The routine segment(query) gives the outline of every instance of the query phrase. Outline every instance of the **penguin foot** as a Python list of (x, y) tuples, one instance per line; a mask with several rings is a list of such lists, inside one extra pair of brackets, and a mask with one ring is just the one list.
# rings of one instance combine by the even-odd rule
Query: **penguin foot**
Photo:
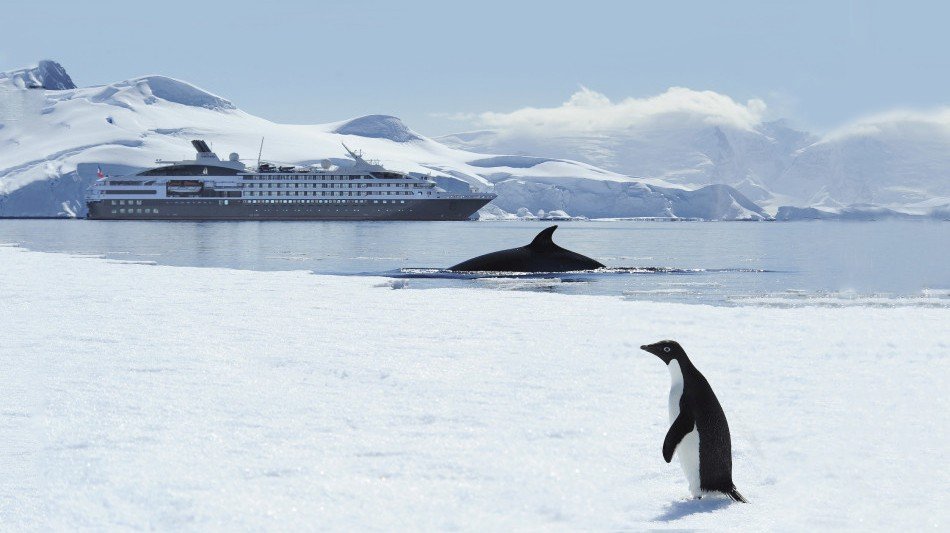
[(725, 494), (735, 502), (748, 503), (748, 502), (738, 491), (735, 487), (730, 491)]

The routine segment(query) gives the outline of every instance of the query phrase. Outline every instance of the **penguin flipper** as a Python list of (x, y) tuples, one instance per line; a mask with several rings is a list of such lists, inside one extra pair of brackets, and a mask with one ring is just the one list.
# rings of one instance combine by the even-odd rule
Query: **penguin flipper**
[(691, 414), (682, 409), (679, 414), (669, 429), (664, 441), (662, 451), (665, 462), (670, 463), (677, 447), (684, 437), (692, 431), (695, 425), (695, 422)]

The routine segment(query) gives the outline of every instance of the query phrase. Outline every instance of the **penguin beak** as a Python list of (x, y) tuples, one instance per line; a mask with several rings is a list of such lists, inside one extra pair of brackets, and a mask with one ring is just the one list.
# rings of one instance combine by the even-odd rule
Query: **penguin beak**
[(661, 354), (659, 348), (654, 345), (642, 345), (640, 348), (648, 353), (660, 358), (663, 359)]

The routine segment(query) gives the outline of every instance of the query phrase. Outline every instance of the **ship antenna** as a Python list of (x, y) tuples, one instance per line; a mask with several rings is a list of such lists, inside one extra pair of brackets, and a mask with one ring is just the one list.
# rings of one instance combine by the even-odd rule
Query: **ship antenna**
[(257, 161), (257, 168), (259, 172), (260, 166), (264, 139), (263, 135), (262, 138), (260, 146), (259, 153)]

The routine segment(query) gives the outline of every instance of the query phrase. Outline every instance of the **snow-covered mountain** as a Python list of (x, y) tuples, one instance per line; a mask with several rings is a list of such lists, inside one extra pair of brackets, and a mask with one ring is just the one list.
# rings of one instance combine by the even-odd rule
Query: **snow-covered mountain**
[(886, 209), (909, 215), (944, 214), (950, 211), (950, 109), (929, 114), (911, 113), (893, 113), (871, 118), (833, 132), (798, 153), (783, 175), (788, 195), (805, 200), (802, 204), (829, 212), (847, 212)]
[(75, 89), (76, 87), (69, 75), (61, 65), (53, 61), (43, 60), (34, 67), (5, 72), (0, 72), (0, 86), (4, 85), (19, 89), (39, 89), (58, 90)]
[(924, 215), (943, 217), (950, 209), (950, 110), (931, 114), (900, 113), (876, 117), (820, 137), (790, 127), (786, 121), (763, 121), (765, 103), (755, 100), (743, 104), (716, 93), (674, 88), (656, 97), (613, 102), (599, 94), (584, 88), (559, 107), (521, 109), (508, 114), (488, 113), (472, 118), (487, 125), (488, 129), (445, 136), (436, 140), (460, 149), (564, 157), (592, 164), (624, 175), (654, 177), (689, 189), (715, 184), (730, 185), (780, 218), (879, 218), (883, 216)]
[(372, 115), (324, 125), (282, 125), (243, 112), (226, 99), (179, 80), (157, 75), (143, 76), (103, 86), (76, 88), (63, 68), (53, 61), (42, 61), (38, 66), (0, 74), (0, 216), (83, 216), (83, 193), (100, 166), (107, 174), (117, 175), (153, 166), (155, 159), (192, 158), (187, 140), (203, 137), (222, 153), (237, 152), (250, 160), (256, 159), (263, 136), (265, 160), (307, 165), (328, 158), (339, 164), (346, 164), (343, 142), (395, 170), (432, 175), (444, 188), (494, 189), (499, 195), (490, 211), (560, 211), (591, 217), (674, 217), (716, 219), (766, 219), (761, 208), (728, 185), (692, 188), (661, 179), (635, 178), (568, 159), (501, 155), (453, 148), (413, 131), (393, 116)]

